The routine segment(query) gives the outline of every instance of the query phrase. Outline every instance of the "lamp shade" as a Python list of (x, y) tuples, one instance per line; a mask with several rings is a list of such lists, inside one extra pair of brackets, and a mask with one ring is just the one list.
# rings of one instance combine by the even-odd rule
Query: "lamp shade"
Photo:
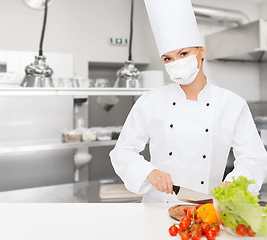
[(48, 66), (47, 66), (45, 61), (47, 57), (43, 56), (35, 56), (35, 63), (31, 64), (25, 68), (25, 76), (22, 82), (21, 81), (21, 86), (26, 87), (54, 87), (52, 79), (53, 70)]

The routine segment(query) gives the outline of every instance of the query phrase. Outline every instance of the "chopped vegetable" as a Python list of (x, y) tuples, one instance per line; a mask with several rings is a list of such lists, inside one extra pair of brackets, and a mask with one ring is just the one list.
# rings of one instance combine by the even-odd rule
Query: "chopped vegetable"
[(216, 200), (219, 200), (218, 207), (223, 212), (220, 212), (220, 217), (224, 225), (236, 231), (236, 228), (240, 225), (245, 225), (246, 228), (250, 226), (256, 232), (265, 237), (267, 233), (267, 207), (265, 209), (258, 205), (259, 198), (251, 193), (247, 189), (249, 184), (255, 183), (255, 180), (248, 180), (245, 176), (241, 176), (236, 179), (233, 176), (233, 181), (226, 187), (219, 187), (215, 188), (211, 192)]

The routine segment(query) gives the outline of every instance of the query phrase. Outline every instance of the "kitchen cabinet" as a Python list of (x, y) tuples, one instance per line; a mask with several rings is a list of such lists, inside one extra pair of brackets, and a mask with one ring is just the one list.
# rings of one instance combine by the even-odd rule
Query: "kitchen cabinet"
[[(72, 143), (61, 143), (60, 131), (65, 128), (73, 129), (74, 125), (74, 100), (78, 97), (87, 98), (91, 96), (111, 95), (122, 96), (135, 96), (139, 96), (145, 92), (149, 91), (149, 89), (134, 89), (92, 88), (88, 89), (74, 88), (69, 89), (65, 88), (42, 89), (30, 88), (4, 88), (3, 85), (0, 89), (0, 109), (2, 113), (0, 123), (1, 134), (0, 145), (0, 191), (5, 191), (55, 185), (69, 183), (73, 183), (74, 179), (74, 155), (77, 149), (87, 151), (89, 146), (91, 151), (97, 151), (98, 147), (101, 147), (101, 151), (112, 147), (116, 144), (116, 140), (110, 141), (103, 141)], [(90, 171), (96, 172), (99, 178), (111, 178), (115, 174), (108, 164), (108, 152), (103, 159), (105, 166), (108, 165), (108, 174), (92, 169), (88, 170), (88, 166), (81, 169), (80, 177), (81, 181), (87, 181), (90, 175)], [(100, 160), (95, 158), (90, 161), (97, 165), (103, 165)]]
[[(90, 96), (139, 96), (146, 92), (147, 92), (151, 89), (142, 89), (144, 88), (136, 89), (110, 88), (92, 88), (88, 89), (74, 88), (55, 88), (51, 89), (47, 88), (0, 88), (0, 95), (3, 96), (48, 96), (46, 97), (53, 96), (67, 96), (84, 97), (86, 98)], [(28, 141), (8, 142), (0, 142), (0, 155), (11, 154), (23, 152), (37, 151), (50, 150), (60, 149), (75, 148), (94, 147), (103, 146), (111, 146), (116, 144), (116, 140), (104, 141), (83, 142), (71, 143), (61, 143), (61, 139), (45, 139)]]

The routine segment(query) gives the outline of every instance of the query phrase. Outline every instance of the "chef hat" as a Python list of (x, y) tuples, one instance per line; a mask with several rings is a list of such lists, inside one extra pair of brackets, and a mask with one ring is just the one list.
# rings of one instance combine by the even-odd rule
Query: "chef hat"
[(174, 50), (190, 47), (203, 46), (193, 10), (192, 5), (190, 0), (145, 0), (147, 10), (151, 25), (157, 45), (160, 57), (164, 54)]

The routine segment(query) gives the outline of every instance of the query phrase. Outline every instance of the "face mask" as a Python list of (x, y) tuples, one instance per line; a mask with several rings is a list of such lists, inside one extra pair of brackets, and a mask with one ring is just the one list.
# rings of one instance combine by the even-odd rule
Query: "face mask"
[(200, 70), (201, 66), (200, 66), (198, 70), (198, 62), (196, 56), (198, 53), (200, 48), (199, 48), (196, 54), (188, 57), (165, 64), (166, 71), (167, 71), (170, 76), (170, 79), (175, 82), (182, 85), (188, 85), (194, 81), (197, 75)]

